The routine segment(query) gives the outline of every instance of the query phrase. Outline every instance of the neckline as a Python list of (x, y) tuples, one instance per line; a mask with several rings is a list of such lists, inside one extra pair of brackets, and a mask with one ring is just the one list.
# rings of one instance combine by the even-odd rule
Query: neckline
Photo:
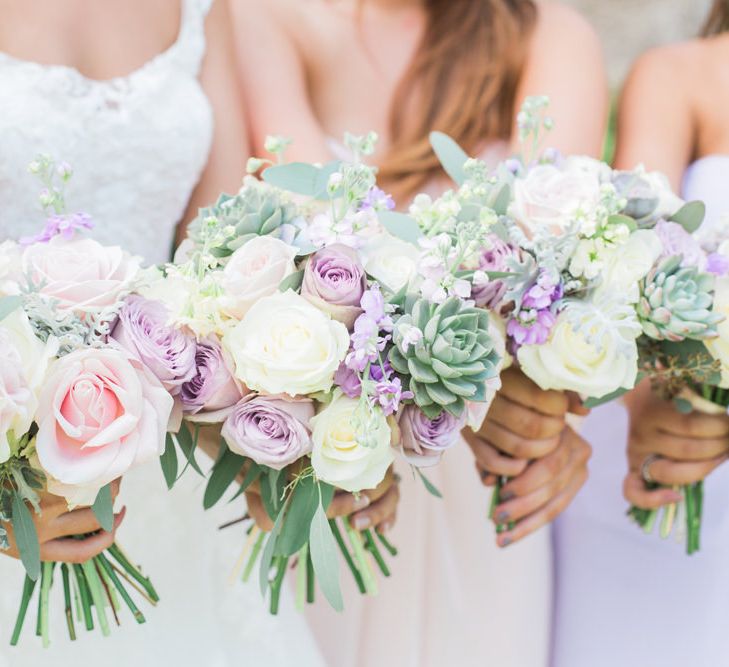
[(49, 71), (59, 71), (71, 74), (78, 79), (88, 85), (99, 86), (107, 86), (129, 81), (137, 77), (144, 72), (170, 57), (177, 49), (183, 37), (188, 18), (188, 6), (189, 0), (180, 0), (180, 22), (176, 37), (172, 44), (152, 57), (136, 68), (126, 74), (104, 79), (99, 79), (87, 76), (74, 66), (62, 64), (46, 64), (17, 57), (0, 50), (0, 62), (4, 60), (10, 63), (27, 66)]

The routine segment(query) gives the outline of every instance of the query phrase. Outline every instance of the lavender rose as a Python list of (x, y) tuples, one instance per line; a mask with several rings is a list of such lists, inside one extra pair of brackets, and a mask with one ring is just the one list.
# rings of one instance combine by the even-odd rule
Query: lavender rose
[(267, 396), (250, 394), (239, 401), (224, 423), (222, 430), (222, 435), (231, 451), (250, 458), (258, 464), (280, 470), (312, 451), (312, 445), (309, 423), (314, 414), (313, 402), (306, 400), (289, 400), (274, 396)]
[(229, 409), (239, 401), (243, 394), (241, 388), (232, 375), (230, 369), (231, 365), (226, 362), (223, 351), (215, 338), (211, 337), (198, 342), (195, 357), (196, 372), (192, 378), (181, 386), (180, 397), (184, 411), (188, 416), (193, 415), (193, 421), (202, 421), (219, 422)]
[[(510, 270), (508, 259), (519, 257), (519, 250), (495, 235), (489, 235), (490, 247), (484, 249), (478, 260), (478, 268), (482, 271), (506, 272)], [(503, 280), (494, 279), (482, 283), (474, 282), (471, 295), (478, 307), (484, 307), (490, 309), (496, 309), (501, 303), (507, 290), (507, 286)]]
[(431, 421), (416, 405), (406, 405), (399, 420), (403, 452), (409, 463), (418, 467), (428, 467), (438, 463), (444, 451), (448, 449), (456, 443), (460, 432), (466, 423), (466, 413), (458, 419), (444, 409), (439, 416)]
[(133, 295), (128, 298), (119, 314), (119, 318), (111, 334), (118, 344), (146, 365), (172, 395), (179, 394), (182, 385), (194, 377), (196, 370), (196, 342), (193, 338), (174, 328), (167, 325), (169, 313), (164, 305), (160, 302)]
[(335, 319), (343, 323), (351, 329), (355, 320), (362, 311), (359, 304), (366, 287), (366, 278), (365, 271), (356, 252), (344, 245), (334, 244), (316, 252), (308, 261), (305, 268), (301, 294), (314, 305), (328, 313)]

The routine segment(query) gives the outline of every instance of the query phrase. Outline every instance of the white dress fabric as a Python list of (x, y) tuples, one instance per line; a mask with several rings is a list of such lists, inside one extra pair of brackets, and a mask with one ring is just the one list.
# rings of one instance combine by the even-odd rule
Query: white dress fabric
[[(323, 654), (332, 667), (546, 667), (548, 662), (552, 585), (552, 565), (550, 528), (544, 528), (521, 542), (500, 550), (495, 544), (495, 529), (488, 516), (492, 491), (481, 485), (468, 444), (461, 440), (445, 454), (438, 465), (423, 472), (444, 496), (441, 500), (430, 495), (402, 460), (395, 465), (402, 477), (401, 497), (396, 524), (388, 537), (400, 552), (393, 558), (384, 553), (393, 574), (387, 579), (378, 574), (379, 595), (367, 598), (358, 593), (345, 566), (340, 571), (345, 585), (345, 614), (337, 614), (320, 601), (308, 609), (308, 618)], [(504, 158), (509, 147), (496, 142), (480, 155), (489, 164)], [(338, 159), (346, 158), (346, 149), (330, 138), (331, 151)], [(428, 190), (436, 197), (449, 183), (433, 183)]]
[[(729, 467), (724, 463), (707, 478), (700, 552), (687, 557), (684, 544), (673, 539), (661, 540), (656, 531), (647, 536), (625, 516), (629, 505), (622, 496), (622, 484), (627, 468), (625, 448), (628, 431), (627, 414), (622, 404), (616, 402), (594, 410), (584, 423), (582, 434), (594, 448), (588, 483), (555, 526), (556, 585), (552, 667), (687, 667), (714, 667), (729, 664), (729, 634), (726, 629), (729, 607)], [(691, 165), (684, 178), (683, 198), (703, 200), (707, 206), (706, 225), (729, 213), (729, 156), (708, 156)]]
[[(205, 48), (204, 24), (211, 0), (183, 0), (181, 27), (175, 44), (132, 74), (102, 82), (88, 79), (70, 67), (38, 65), (0, 54), (0, 240), (39, 232), (44, 222), (38, 202), (39, 184), (26, 168), (39, 152), (70, 163), (75, 172), (67, 191), (68, 210), (88, 212), (97, 223), (91, 237), (108, 244), (118, 244), (154, 263), (169, 258), (176, 226), (205, 165), (210, 148), (213, 125), (212, 109), (197, 79)], [(80, 665), (159, 667), (226, 667), (243, 664), (313, 667), (323, 664), (302, 620), (285, 595), (279, 618), (269, 617), (256, 585), (227, 581), (246, 539), (240, 524), (219, 532), (218, 525), (243, 514), (242, 501), (202, 512), (204, 481), (190, 469), (172, 492), (167, 492), (158, 463), (153, 463), (125, 477), (118, 503), (128, 505), (127, 517), (118, 534), (118, 541), (152, 579), (162, 599), (156, 608), (139, 601), (148, 623), (139, 626), (124, 608), (122, 628), (113, 627), (109, 639), (77, 627), (78, 641), (69, 642), (63, 611), (62, 587), (58, 579), (51, 595), (51, 649), (44, 651), (35, 635), (35, 607), (31, 605), (19, 647), (8, 646), (24, 577), (20, 562), (0, 555), (0, 667), (73, 667)], [(209, 467), (209, 461), (199, 454), (200, 462)]]

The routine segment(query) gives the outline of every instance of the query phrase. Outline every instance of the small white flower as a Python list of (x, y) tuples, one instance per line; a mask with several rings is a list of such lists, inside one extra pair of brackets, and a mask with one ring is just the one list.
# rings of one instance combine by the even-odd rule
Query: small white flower
[(404, 323), (398, 326), (398, 331), (402, 338), (402, 344), (403, 350), (406, 354), (411, 345), (415, 346), (421, 342), (423, 338), (423, 333), (417, 326)]

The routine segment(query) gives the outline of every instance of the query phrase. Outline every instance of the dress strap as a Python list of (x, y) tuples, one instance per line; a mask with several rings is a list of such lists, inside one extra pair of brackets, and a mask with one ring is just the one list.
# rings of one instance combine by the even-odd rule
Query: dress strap
[(197, 77), (206, 50), (205, 21), (212, 4), (213, 0), (182, 0), (180, 30), (177, 41), (173, 48), (172, 60), (176, 66), (193, 76)]

